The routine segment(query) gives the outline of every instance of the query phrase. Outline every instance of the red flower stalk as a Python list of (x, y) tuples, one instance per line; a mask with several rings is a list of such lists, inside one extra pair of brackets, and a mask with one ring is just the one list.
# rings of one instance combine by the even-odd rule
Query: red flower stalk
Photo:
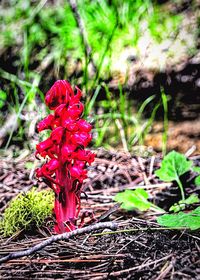
[(46, 129), (52, 130), (50, 137), (37, 145), (36, 148), (36, 156), (38, 154), (47, 159), (47, 162), (41, 167), (36, 170), (37, 177), (42, 177), (45, 181), (55, 192), (55, 200), (54, 209), (56, 220), (55, 230), (57, 233), (61, 233), (75, 229), (78, 216), (80, 209), (80, 196), (83, 182), (87, 177), (86, 166), (94, 161), (95, 154), (85, 149), (91, 140), (92, 137), (90, 133), (91, 129), (91, 125), (84, 120), (80, 118), (84, 109), (83, 105), (80, 101), (82, 94), (80, 90), (76, 87), (77, 93), (75, 94), (68, 82), (63, 80), (58, 80), (47, 93), (45, 99), (46, 105), (55, 112), (49, 115), (40, 122), (37, 126), (39, 132)]

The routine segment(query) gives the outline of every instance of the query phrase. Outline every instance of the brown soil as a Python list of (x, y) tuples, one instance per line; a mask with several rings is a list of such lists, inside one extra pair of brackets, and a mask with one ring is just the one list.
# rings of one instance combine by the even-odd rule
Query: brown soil
[[(194, 148), (194, 153), (198, 155), (200, 154), (200, 137), (199, 139), (200, 131), (200, 119), (196, 119), (198, 120), (191, 121), (173, 122), (169, 122), (168, 139), (167, 144), (167, 148), (169, 151), (172, 150), (176, 150), (180, 152), (185, 153), (192, 147)], [(151, 133), (146, 136), (145, 145), (153, 147), (153, 149), (157, 151), (161, 151), (162, 149), (163, 126), (163, 123), (159, 122), (158, 122), (153, 125), (153, 127)]]
[[(104, 230), (102, 235), (89, 234), (80, 236), (66, 241), (61, 241), (45, 248), (29, 257), (13, 260), (1, 265), (0, 275), (2, 279), (94, 279), (171, 279), (200, 279), (200, 264), (199, 257), (200, 239), (199, 232), (164, 230), (157, 225), (155, 213), (151, 212), (144, 214), (136, 212), (127, 213), (116, 207), (112, 197), (118, 192), (128, 188), (133, 189), (142, 186), (147, 189), (152, 200), (161, 207), (167, 208), (179, 199), (179, 191), (176, 185), (164, 184), (156, 179), (154, 175), (154, 170), (159, 167), (160, 159), (158, 155), (147, 158), (134, 157), (129, 154), (118, 152), (110, 152), (100, 149), (97, 153), (97, 157), (89, 172), (89, 177), (85, 184), (85, 189), (88, 199), (82, 198), (82, 209), (93, 211), (95, 216), (98, 221), (112, 220), (118, 222), (121, 232), (107, 234), (108, 230)], [(21, 191), (27, 190), (37, 183), (32, 175), (32, 171), (24, 168), (24, 162), (33, 161), (34, 157), (21, 156), (15, 159), (11, 153), (6, 157), (2, 157), (0, 165), (0, 192), (0, 208), (2, 212), (11, 198)], [(32, 232), (21, 232), (11, 238), (1, 238), (0, 255), (5, 255), (10, 252), (21, 250), (32, 246), (51, 235), (47, 225), (39, 229), (32, 229)], [(186, 194), (195, 193), (200, 194), (200, 190), (195, 187), (190, 173), (183, 179), (186, 184)], [(44, 184), (38, 184), (39, 189), (44, 188)], [(194, 161), (200, 166), (198, 157)], [(125, 229), (130, 230), (124, 233)]]

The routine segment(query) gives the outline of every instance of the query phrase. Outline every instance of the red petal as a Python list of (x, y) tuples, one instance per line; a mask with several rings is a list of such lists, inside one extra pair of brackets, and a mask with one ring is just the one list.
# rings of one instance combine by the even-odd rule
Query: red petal
[(70, 85), (67, 81), (63, 80), (57, 80), (51, 88), (47, 93), (45, 99), (45, 101), (48, 107), (52, 110), (56, 109), (60, 104), (65, 104), (69, 102), (70, 98), (74, 96), (74, 93)]
[(51, 139), (47, 139), (45, 140), (40, 143), (36, 145), (36, 148), (39, 154), (40, 152), (40, 154), (44, 151), (45, 151), (53, 145), (53, 141), (52, 143)]
[(76, 147), (75, 145), (71, 145), (67, 144), (63, 146), (61, 150), (61, 154), (62, 162), (65, 163), (67, 161), (69, 161), (73, 159), (74, 149), (75, 151)]
[(92, 128), (92, 126), (86, 121), (82, 119), (81, 118), (78, 122), (78, 126), (80, 131), (86, 132), (90, 132)]
[(92, 138), (91, 134), (89, 134), (85, 132), (78, 132), (74, 134), (74, 136), (73, 134), (71, 138), (72, 144), (77, 145), (81, 145), (85, 147), (89, 144)]
[(68, 107), (67, 114), (67, 116), (75, 120), (80, 117), (83, 112), (84, 107), (83, 104), (79, 102), (80, 103), (74, 104)]
[(65, 128), (69, 131), (73, 132), (78, 131), (78, 126), (76, 122), (74, 120), (70, 119), (65, 119), (67, 120), (64, 120), (63, 124)]
[(49, 115), (43, 119), (43, 120), (38, 123), (37, 128), (39, 132), (44, 130), (46, 129), (50, 129), (52, 124), (53, 124), (54, 116), (51, 114)]
[(52, 141), (54, 142), (52, 143), (61, 144), (62, 136), (63, 138), (64, 128), (62, 127), (58, 127), (56, 128), (52, 131), (51, 136), (50, 135)]
[(89, 151), (82, 150), (78, 150), (75, 155), (75, 159), (78, 159), (79, 160), (88, 162), (90, 164), (94, 161), (95, 155), (95, 154)]

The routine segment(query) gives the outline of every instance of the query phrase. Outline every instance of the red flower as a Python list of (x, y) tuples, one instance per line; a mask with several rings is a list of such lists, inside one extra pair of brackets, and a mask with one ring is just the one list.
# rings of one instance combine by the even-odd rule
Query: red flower
[(74, 152), (76, 148), (76, 145), (73, 145), (67, 144), (62, 146), (61, 155), (61, 159), (63, 164), (67, 162), (65, 161), (71, 162), (74, 157), (75, 152)]
[(45, 100), (48, 107), (52, 110), (54, 110), (54, 114), (51, 114), (39, 123), (37, 127), (39, 132), (45, 129), (49, 129), (52, 130), (50, 137), (36, 146), (36, 155), (40, 154), (41, 156), (46, 158), (47, 162), (41, 167), (36, 170), (37, 177), (43, 177), (48, 184), (55, 192), (55, 200), (54, 209), (56, 220), (55, 231), (58, 233), (74, 230), (80, 209), (80, 195), (83, 182), (87, 177), (87, 173), (86, 166), (94, 161), (95, 154), (84, 149), (90, 142), (92, 138), (90, 133), (92, 126), (84, 120), (80, 118), (83, 112), (83, 105), (80, 101), (82, 94), (80, 89), (76, 88), (77, 92), (76, 95), (68, 82), (60, 80), (56, 82), (48, 92), (47, 92)]
[(95, 154), (89, 151), (81, 150), (80, 149), (74, 154), (74, 158), (79, 160), (88, 162), (90, 164), (94, 161), (95, 155)]
[(90, 142), (92, 138), (91, 134), (89, 134), (86, 132), (78, 132), (74, 133), (71, 137), (71, 140), (72, 144), (78, 144), (80, 146), (86, 147)]
[(78, 130), (78, 126), (77, 123), (72, 120), (73, 119), (68, 118), (64, 120), (63, 125), (68, 131), (70, 131), (74, 132)]
[(62, 138), (64, 134), (64, 128), (62, 127), (59, 127), (55, 128), (52, 132), (50, 137), (52, 142), (55, 144), (59, 144), (62, 140)]
[(53, 145), (53, 143), (51, 139), (47, 139), (42, 142), (36, 145), (36, 149), (37, 153), (41, 155), (42, 157), (43, 155), (43, 153)]
[(71, 167), (70, 170), (70, 174), (73, 180), (77, 180), (81, 183), (83, 183), (83, 180), (87, 178), (87, 171), (80, 167), (80, 166), (75, 165)]
[(55, 110), (57, 106), (58, 106), (61, 104), (66, 104), (68, 105), (70, 97), (74, 97), (74, 93), (70, 85), (67, 81), (63, 80), (57, 80), (51, 88), (47, 93), (45, 99), (45, 101), (47, 105), (51, 110)]
[(37, 128), (39, 132), (46, 129), (51, 129), (51, 128), (53, 124), (54, 116), (50, 114), (51, 115), (49, 115), (44, 119), (40, 122), (38, 123)]
[(90, 132), (92, 128), (92, 127), (89, 123), (82, 119), (81, 119), (77, 122), (79, 130), (85, 132)]

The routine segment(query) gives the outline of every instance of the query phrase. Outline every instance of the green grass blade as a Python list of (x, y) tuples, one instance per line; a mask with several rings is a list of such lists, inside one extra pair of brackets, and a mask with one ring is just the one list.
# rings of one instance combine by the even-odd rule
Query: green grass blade
[[(27, 94), (26, 93), (24, 98), (23, 101), (20, 106), (16, 117), (16, 120), (17, 122), (23, 109), (29, 97), (33, 92), (34, 91), (36, 91), (36, 89), (39, 83), (39, 79), (38, 78), (34, 80), (32, 85), (31, 90), (30, 88)], [(8, 140), (6, 144), (5, 149), (7, 149), (9, 145), (12, 138), (14, 131), (14, 127), (15, 127), (13, 124), (13, 128), (11, 130)], [(26, 91), (26, 88), (25, 89)]]
[(166, 96), (165, 92), (163, 88), (161, 88), (161, 95), (162, 103), (164, 111), (164, 116), (163, 127), (164, 129), (162, 139), (162, 151), (163, 157), (165, 156), (167, 148), (168, 131), (168, 103), (167, 94)]
[(100, 91), (101, 87), (101, 85), (98, 85), (91, 99), (87, 101), (86, 102), (84, 114), (85, 117), (87, 117), (93, 108), (97, 97)]

